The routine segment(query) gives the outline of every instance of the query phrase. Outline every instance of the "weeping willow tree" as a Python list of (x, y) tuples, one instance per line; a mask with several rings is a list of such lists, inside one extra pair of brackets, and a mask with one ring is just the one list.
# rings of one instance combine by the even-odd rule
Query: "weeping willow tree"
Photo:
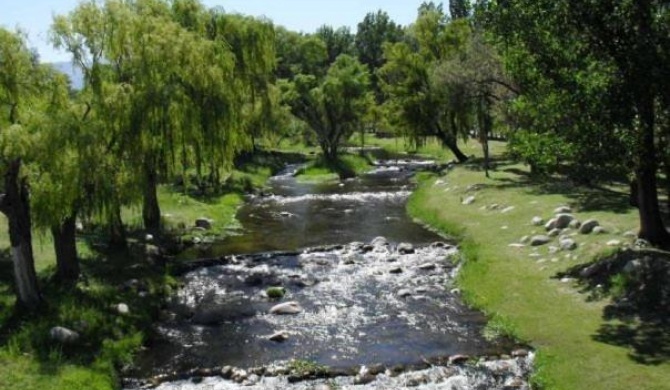
[(134, 201), (136, 192), (142, 200), (144, 227), (149, 230), (160, 230), (161, 217), (156, 188), (161, 182), (194, 166), (200, 174), (204, 166), (217, 176), (219, 170), (230, 166), (235, 155), (250, 145), (249, 122), (245, 107), (258, 101), (262, 105), (273, 66), (272, 26), (264, 23), (232, 18), (218, 10), (208, 10), (196, 1), (185, 0), (170, 2), (159, 0), (109, 0), (102, 4), (91, 1), (80, 4), (70, 15), (56, 17), (53, 29), (54, 42), (71, 53), (74, 62), (83, 69), (85, 80), (84, 92), (100, 120), (106, 151), (128, 171), (119, 171), (124, 183), (136, 183), (138, 187), (99, 191), (99, 203), (112, 205), (110, 214), (113, 221), (120, 222), (119, 207), (128, 198)]
[(25, 36), (20, 33), (16, 33), (0, 28), (0, 171), (3, 175), (4, 179), (0, 185), (0, 210), (7, 218), (18, 306), (34, 311), (42, 300), (38, 286), (35, 270), (32, 241), (33, 217), (31, 195), (31, 185), (39, 185), (39, 181), (35, 179), (48, 155), (40, 153), (40, 147), (43, 143), (44, 133), (39, 125), (39, 117), (42, 112), (58, 109), (58, 93), (53, 92), (60, 90), (65, 83), (64, 79), (48, 67), (40, 65), (35, 56), (27, 47)]

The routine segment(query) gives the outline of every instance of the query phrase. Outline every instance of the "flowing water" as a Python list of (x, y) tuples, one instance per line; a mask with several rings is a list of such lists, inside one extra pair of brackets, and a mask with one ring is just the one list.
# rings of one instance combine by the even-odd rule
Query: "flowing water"
[[(156, 326), (158, 336), (137, 361), (136, 374), (142, 377), (164, 375), (160, 389), (232, 389), (239, 388), (276, 389), (348, 388), (391, 389), (412, 386), (447, 389), (527, 387), (526, 377), (532, 354), (501, 360), (496, 359), (463, 366), (455, 363), (454, 356), (496, 356), (511, 351), (511, 345), (487, 342), (481, 335), (486, 318), (462, 305), (457, 292), (451, 285), (459, 262), (458, 249), (439, 236), (408, 219), (404, 207), (412, 189), (411, 178), (415, 171), (430, 164), (422, 161), (396, 160), (380, 163), (376, 169), (361, 177), (340, 183), (317, 184), (296, 182), (293, 166), (271, 180), (272, 195), (250, 198), (237, 214), (243, 228), (241, 232), (216, 245), (196, 249), (188, 255), (197, 258), (218, 258), (215, 265), (196, 269), (183, 276), (184, 287), (169, 301), (167, 318)], [(286, 315), (270, 314), (275, 305), (293, 301), (296, 313)], [(266, 296), (270, 287), (282, 287), (287, 295), (278, 300)], [(367, 367), (378, 367), (373, 376)], [(283, 341), (271, 341), (271, 334)], [(221, 367), (230, 366), (221, 376)], [(306, 371), (299, 379), (296, 371)]]

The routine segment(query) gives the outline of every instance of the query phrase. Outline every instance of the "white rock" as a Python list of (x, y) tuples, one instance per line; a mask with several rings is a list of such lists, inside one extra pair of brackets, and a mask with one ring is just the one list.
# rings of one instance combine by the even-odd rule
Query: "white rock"
[(618, 247), (616, 246), (621, 246), (621, 241), (617, 240), (612, 240), (608, 242), (607, 241), (607, 246)]
[(559, 245), (562, 251), (571, 251), (577, 249), (578, 245), (574, 240), (570, 239), (564, 239), (559, 242)]
[(120, 314), (124, 315), (129, 314), (130, 310), (128, 305), (124, 303), (118, 303), (120, 304), (116, 305), (116, 311)]
[(298, 302), (291, 301), (293, 302), (287, 302), (276, 305), (270, 309), (270, 314), (283, 315), (292, 315), (302, 313), (303, 309)]
[(559, 207), (554, 210), (554, 214), (559, 214), (572, 213), (572, 209), (570, 207), (566, 206), (562, 206), (560, 207)]
[(397, 295), (402, 298), (404, 298), (412, 295), (411, 291), (407, 289), (399, 290)]
[(67, 328), (58, 326), (59, 327), (54, 327), (49, 330), (49, 335), (52, 339), (57, 341), (63, 344), (68, 344), (76, 342), (81, 336), (76, 332)]
[(532, 219), (531, 224), (534, 226), (541, 226), (543, 223), (544, 225), (544, 219), (538, 216), (537, 216)]
[(515, 208), (515, 206), (510, 206), (506, 208), (501, 211), (501, 213), (505, 214), (510, 212), (514, 210)]
[(476, 199), (476, 197), (474, 196), (470, 196), (463, 200), (462, 204), (465, 205), (470, 205), (474, 203)]

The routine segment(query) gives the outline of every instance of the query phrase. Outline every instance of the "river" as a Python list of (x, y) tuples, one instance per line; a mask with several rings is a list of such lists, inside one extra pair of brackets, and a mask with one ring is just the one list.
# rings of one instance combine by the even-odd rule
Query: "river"
[[(193, 258), (218, 258), (217, 263), (183, 274), (184, 287), (169, 301), (166, 319), (156, 325), (156, 336), (137, 360), (134, 375), (140, 378), (152, 377), (161, 390), (186, 389), (231, 389), (242, 388), (275, 389), (350, 388), (389, 389), (409, 386), (434, 389), (525, 388), (533, 352), (522, 350), (509, 357), (514, 346), (506, 340), (487, 341), (482, 335), (486, 321), (483, 314), (465, 307), (452, 283), (460, 258), (457, 246), (411, 220), (404, 209), (413, 187), (412, 178), (416, 171), (433, 165), (422, 160), (396, 159), (378, 161), (375, 170), (355, 179), (321, 184), (301, 182), (293, 176), (298, 166), (289, 166), (283, 173), (270, 179), (270, 195), (250, 197), (237, 214), (243, 229), (219, 243), (191, 250), (187, 255)], [(288, 302), (297, 313), (285, 315), (272, 314), (274, 306)], [(282, 299), (267, 297), (269, 290), (286, 292)]]

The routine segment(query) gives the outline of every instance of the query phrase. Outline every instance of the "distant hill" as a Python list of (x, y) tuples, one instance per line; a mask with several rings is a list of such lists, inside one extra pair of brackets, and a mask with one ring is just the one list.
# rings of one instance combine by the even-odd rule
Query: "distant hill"
[(84, 84), (83, 75), (80, 69), (76, 67), (70, 62), (56, 62), (50, 64), (57, 70), (62, 73), (68, 76), (71, 82), (73, 89), (80, 90), (82, 89)]

